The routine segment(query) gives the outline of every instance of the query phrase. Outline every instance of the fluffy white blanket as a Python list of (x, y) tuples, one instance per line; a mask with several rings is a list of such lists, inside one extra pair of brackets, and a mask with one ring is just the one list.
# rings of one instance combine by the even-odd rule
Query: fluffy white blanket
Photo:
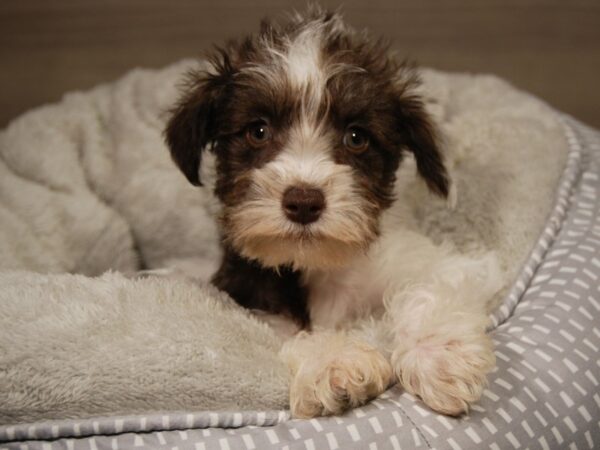
[[(181, 74), (194, 63), (185, 61), (159, 71), (135, 70), (117, 82), (83, 93), (68, 94), (60, 104), (42, 107), (14, 121), (0, 136), (0, 423), (162, 410), (237, 409), (286, 408), (287, 373), (277, 356), (280, 343), (271, 330), (204, 282), (218, 263), (219, 255), (211, 194), (190, 186), (171, 162), (161, 135), (168, 109), (174, 103)], [(448, 156), (461, 198), (460, 186), (496, 183), (502, 194), (468, 196), (479, 189), (464, 190), (467, 201), (459, 204), (455, 222), (441, 223), (425, 209), (418, 212), (431, 233), (466, 248), (471, 240), (465, 230), (486, 230), (488, 216), (469, 217), (469, 204), (488, 202), (483, 210), (502, 211), (502, 224), (493, 226), (505, 235), (495, 245), (505, 270), (515, 275), (544, 223), (567, 149), (560, 124), (549, 107), (492, 76), (447, 75), (425, 70), (424, 94), (436, 100), (428, 104), (447, 138)], [(121, 274), (163, 267), (176, 267), (198, 279), (153, 278), (131, 279)], [(510, 157), (523, 161), (517, 178), (513, 166), (507, 177), (503, 166)], [(491, 234), (477, 240), (497, 239)], [(403, 170), (414, 170), (408, 163)]]

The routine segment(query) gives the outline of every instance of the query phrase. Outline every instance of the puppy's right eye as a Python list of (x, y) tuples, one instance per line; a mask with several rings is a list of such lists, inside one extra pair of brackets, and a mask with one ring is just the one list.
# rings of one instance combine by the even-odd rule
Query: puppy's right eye
[(266, 123), (261, 121), (252, 124), (248, 126), (246, 133), (246, 138), (249, 144), (255, 147), (259, 147), (269, 142), (272, 136), (271, 131), (269, 127)]
[(346, 147), (352, 152), (357, 154), (362, 153), (368, 149), (369, 145), (369, 139), (367, 133), (360, 128), (356, 127), (351, 127), (347, 129), (347, 130), (343, 138), (343, 142)]

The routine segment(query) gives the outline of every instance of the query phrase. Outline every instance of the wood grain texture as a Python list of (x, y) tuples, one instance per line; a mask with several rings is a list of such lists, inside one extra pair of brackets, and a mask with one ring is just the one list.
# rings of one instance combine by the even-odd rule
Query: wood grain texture
[[(27, 109), (46, 102), (58, 101), (64, 92), (89, 88), (99, 83), (114, 79), (133, 67), (159, 67), (184, 57), (198, 56), (213, 43), (256, 29), (259, 19), (266, 15), (275, 17), (293, 8), (302, 9), (307, 2), (287, 0), (226, 0), (218, 2), (183, 0), (5, 0), (0, 3), (0, 127)], [(424, 65), (444, 70), (494, 73), (543, 98), (553, 105), (596, 127), (600, 127), (600, 90), (597, 86), (600, 75), (600, 0), (456, 0), (452, 1), (430, 0), (346, 0), (343, 7), (344, 15), (357, 28), (369, 28), (373, 33), (390, 37), (401, 54)], [(324, 1), (325, 6), (336, 8), (340, 2)]]

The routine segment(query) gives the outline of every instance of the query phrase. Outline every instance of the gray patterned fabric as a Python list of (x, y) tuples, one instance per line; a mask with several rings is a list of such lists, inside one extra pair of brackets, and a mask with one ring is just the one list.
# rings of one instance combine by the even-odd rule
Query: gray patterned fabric
[(433, 448), (437, 449), (600, 448), (600, 134), (565, 118), (565, 128), (570, 147), (569, 159), (557, 195), (555, 208), (539, 241), (505, 302), (493, 316), (494, 328), (491, 332), (495, 343), (498, 367), (489, 377), (489, 386), (480, 402), (467, 417), (455, 419), (436, 414), (426, 409), (419, 401), (395, 386), (376, 400), (343, 416), (307, 420), (291, 420), (286, 411), (224, 413), (206, 412), (64, 421), (0, 427), (0, 449), (94, 449), (108, 448), (231, 449), (368, 449)]

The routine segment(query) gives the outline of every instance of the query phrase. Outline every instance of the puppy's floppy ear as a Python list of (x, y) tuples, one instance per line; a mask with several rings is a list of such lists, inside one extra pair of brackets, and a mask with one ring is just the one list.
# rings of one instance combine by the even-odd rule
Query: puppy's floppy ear
[(231, 66), (225, 52), (221, 52), (219, 63), (212, 63), (216, 73), (206, 71), (190, 73), (185, 93), (173, 111), (164, 133), (173, 160), (192, 185), (202, 186), (199, 176), (199, 171), (201, 159), (201, 151), (216, 138), (217, 113), (224, 99), (226, 87), (231, 71)]
[(424, 108), (422, 100), (416, 95), (405, 93), (399, 100), (397, 111), (400, 130), (404, 138), (404, 144), (414, 155), (419, 173), (433, 192), (447, 199), (449, 192), (449, 178), (444, 164), (437, 134), (430, 118)]

